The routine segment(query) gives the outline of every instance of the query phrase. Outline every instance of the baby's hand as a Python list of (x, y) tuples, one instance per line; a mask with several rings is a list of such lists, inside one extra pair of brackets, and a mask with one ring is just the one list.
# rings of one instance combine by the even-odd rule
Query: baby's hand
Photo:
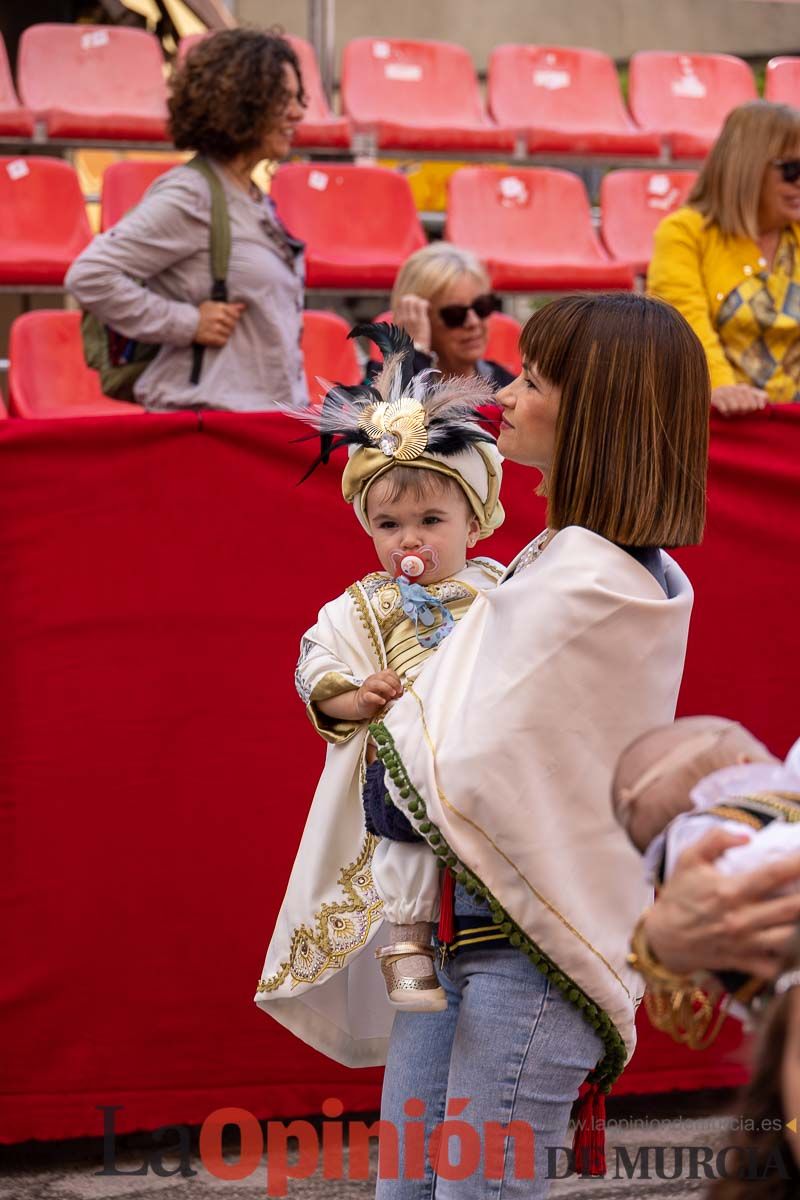
[(402, 695), (403, 691), (401, 680), (395, 672), (389, 670), (385, 670), (368, 676), (357, 691), (355, 700), (357, 719), (362, 720), (371, 718), (384, 708), (388, 703)]

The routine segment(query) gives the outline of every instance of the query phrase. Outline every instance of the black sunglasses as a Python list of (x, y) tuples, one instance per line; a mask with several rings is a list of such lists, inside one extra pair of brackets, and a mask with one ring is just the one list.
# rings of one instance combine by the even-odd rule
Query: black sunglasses
[(500, 304), (498, 297), (493, 294), (486, 294), (477, 297), (470, 305), (451, 304), (439, 308), (438, 313), (446, 327), (455, 329), (463, 326), (471, 309), (479, 319), (486, 319), (499, 308)]
[(800, 158), (784, 159), (773, 160), (772, 165), (776, 167), (780, 171), (783, 181), (790, 184), (796, 183), (800, 178)]

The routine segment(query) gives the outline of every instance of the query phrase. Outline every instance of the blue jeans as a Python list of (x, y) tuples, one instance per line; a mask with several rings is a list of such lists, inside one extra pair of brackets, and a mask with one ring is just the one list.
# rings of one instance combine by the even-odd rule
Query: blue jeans
[[(381, 1117), (399, 1130), (399, 1168), (396, 1179), (379, 1177), (375, 1200), (501, 1200), (542, 1200), (549, 1191), (547, 1146), (564, 1146), (572, 1104), (582, 1083), (602, 1054), (601, 1040), (580, 1015), (518, 949), (503, 946), (461, 950), (438, 972), (448, 1000), (448, 1010), (438, 1013), (397, 1013), (393, 1027), (383, 1089)], [(405, 1178), (422, 1172), (419, 1129), (423, 1114), (426, 1148), (432, 1131), (442, 1121), (468, 1122), (467, 1138), (452, 1127), (440, 1173), (435, 1175), (426, 1152), (423, 1178)], [(535, 1134), (535, 1179), (530, 1178), (530, 1158), (526, 1177), (516, 1178), (516, 1171), (525, 1170), (525, 1150), (518, 1138), (490, 1137), (484, 1133), (486, 1122), (504, 1126), (513, 1121), (525, 1123)], [(460, 1161), (474, 1170), (464, 1179), (454, 1178)], [(563, 1169), (564, 1155), (555, 1154), (559, 1172)], [(405, 1167), (404, 1152), (407, 1136), (409, 1168)]]

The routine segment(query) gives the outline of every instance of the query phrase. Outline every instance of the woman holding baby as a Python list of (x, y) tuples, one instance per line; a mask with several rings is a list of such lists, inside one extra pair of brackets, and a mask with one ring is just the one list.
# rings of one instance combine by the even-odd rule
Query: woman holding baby
[[(378, 1200), (438, 1200), (547, 1195), (547, 1147), (563, 1146), (572, 1103), (588, 1077), (587, 1116), (602, 1113), (601, 1098), (633, 1052), (635, 1011), (642, 982), (626, 961), (631, 930), (651, 899), (635, 852), (614, 819), (608, 792), (617, 756), (638, 734), (672, 719), (682, 674), (692, 597), (689, 581), (662, 548), (700, 542), (704, 523), (709, 381), (701, 344), (680, 315), (664, 304), (633, 294), (564, 297), (534, 314), (522, 332), (523, 373), (497, 396), (504, 413), (497, 446), (504, 456), (538, 471), (548, 502), (548, 527), (516, 556), (496, 592), (477, 600), (456, 633), (375, 730), (391, 798), (455, 877), (454, 938), (443, 950), (439, 977), (449, 1002), (445, 1013), (398, 1013), (388, 1052), (382, 1115), (399, 1129), (422, 1118), (427, 1135), (449, 1115), (481, 1132), (489, 1121), (534, 1130), (537, 1178), (516, 1178), (514, 1138), (507, 1138), (501, 1165), (485, 1154), (469, 1178), (453, 1178), (459, 1152), (442, 1137), (425, 1179), (379, 1178)], [(601, 1174), (600, 1147), (588, 1141), (578, 1154), (583, 1170)]]

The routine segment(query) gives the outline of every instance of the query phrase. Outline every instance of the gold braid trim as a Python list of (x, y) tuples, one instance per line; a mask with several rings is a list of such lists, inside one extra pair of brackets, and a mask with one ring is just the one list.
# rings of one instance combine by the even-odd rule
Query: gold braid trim
[(357, 859), (341, 870), (338, 881), (347, 899), (323, 904), (313, 918), (314, 930), (305, 925), (296, 928), (291, 939), (289, 957), (271, 977), (258, 981), (257, 993), (275, 992), (291, 975), (292, 987), (316, 982), (325, 971), (342, 967), (350, 955), (365, 945), (375, 920), (382, 913), (382, 902), (375, 888), (371, 870), (371, 861), (378, 839), (367, 833)]
[(368, 634), (378, 662), (381, 668), (385, 667), (385, 651), (376, 633), (374, 619), (369, 605), (359, 584), (354, 584), (347, 588), (347, 593), (356, 608), (358, 615)]

